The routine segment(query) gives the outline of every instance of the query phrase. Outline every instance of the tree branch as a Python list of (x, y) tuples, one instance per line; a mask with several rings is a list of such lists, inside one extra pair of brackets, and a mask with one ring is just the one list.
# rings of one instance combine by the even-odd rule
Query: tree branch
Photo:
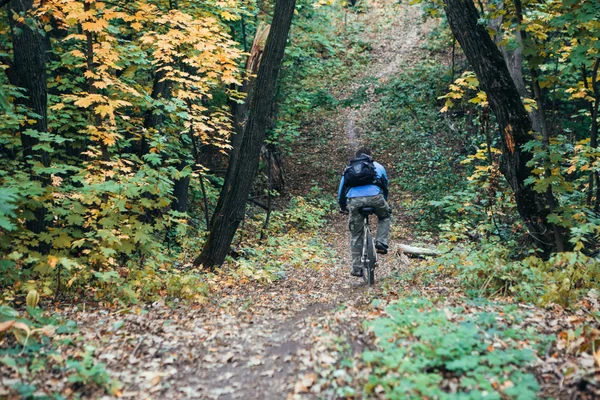
[(403, 244), (399, 244), (398, 247), (397, 252), (401, 254), (408, 254), (414, 256), (438, 256), (441, 254), (438, 250), (426, 248), (407, 245)]
[(592, 77), (591, 75), (592, 81), (592, 88), (594, 92), (595, 95), (598, 95), (598, 89), (597, 82), (598, 84), (597, 78), (598, 72), (600, 65), (600, 58), (597, 58), (593, 66)]
[(248, 201), (258, 206), (266, 211), (269, 211), (269, 207), (263, 203), (255, 199), (251, 198), (249, 198)]

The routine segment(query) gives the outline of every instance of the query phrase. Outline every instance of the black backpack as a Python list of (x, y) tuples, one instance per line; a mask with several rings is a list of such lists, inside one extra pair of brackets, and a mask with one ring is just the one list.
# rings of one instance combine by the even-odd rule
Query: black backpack
[(369, 156), (363, 155), (350, 161), (343, 173), (344, 181), (344, 185), (349, 188), (374, 184), (377, 184), (377, 175), (373, 161)]

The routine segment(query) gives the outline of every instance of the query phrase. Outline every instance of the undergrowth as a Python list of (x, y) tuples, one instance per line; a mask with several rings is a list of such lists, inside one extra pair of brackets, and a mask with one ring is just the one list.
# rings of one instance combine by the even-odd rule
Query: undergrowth
[[(161, 300), (173, 304), (180, 300), (192, 302), (200, 306), (214, 296), (218, 296), (225, 287), (242, 286), (252, 280), (261, 283), (269, 283), (282, 277), (298, 268), (319, 268), (329, 265), (334, 256), (333, 251), (315, 232), (322, 228), (326, 221), (325, 217), (334, 209), (332, 201), (321, 197), (316, 189), (306, 197), (292, 198), (285, 210), (272, 212), (270, 226), (264, 230), (264, 214), (250, 215), (237, 239), (236, 257), (230, 257), (222, 268), (209, 273), (184, 265), (177, 268), (131, 268), (124, 274), (107, 272), (96, 274), (96, 281), (93, 286), (81, 287), (87, 294), (78, 300), (101, 301), (106, 308), (125, 307), (135, 303)], [(10, 387), (10, 392), (24, 398), (43, 398), (42, 389), (36, 379), (36, 374), (49, 368), (57, 375), (65, 376), (72, 391), (94, 397), (102, 393), (114, 396), (119, 396), (120, 383), (112, 378), (103, 363), (97, 361), (96, 347), (88, 343), (82, 352), (78, 350), (83, 339), (78, 333), (77, 325), (72, 321), (64, 321), (39, 308), (22, 305), (23, 296), (14, 296), (14, 292), (3, 294), (3, 301), (18, 304), (17, 309), (4, 305), (0, 305), (0, 365), (8, 369), (10, 378), (3, 378), (2, 382)], [(27, 300), (29, 305), (30, 298), (40, 299), (32, 282)], [(113, 326), (113, 330), (118, 330), (120, 326)]]
[(246, 222), (247, 233), (241, 232), (239, 236), (246, 236), (238, 250), (244, 257), (230, 261), (234, 273), (255, 280), (271, 281), (281, 278), (294, 268), (318, 268), (329, 264), (334, 255), (332, 249), (328, 247), (323, 237), (314, 234), (325, 226), (326, 218), (334, 209), (334, 203), (331, 199), (320, 197), (316, 189), (312, 196), (292, 198), (286, 210), (273, 212), (266, 239), (261, 239), (261, 234), (263, 219), (258, 215)]
[[(527, 399), (534, 398), (539, 389), (538, 383), (533, 375), (524, 371), (536, 360), (536, 354), (549, 339), (537, 333), (534, 327), (528, 327), (523, 323), (524, 315), (511, 305), (503, 306), (499, 311), (468, 303), (464, 307), (444, 306), (419, 297), (408, 297), (391, 304), (385, 310), (386, 315), (365, 324), (376, 336), (376, 349), (363, 351), (362, 358), (372, 370), (365, 388), (367, 396), (375, 392), (383, 392), (388, 399), (419, 399), (424, 398), (459, 399)], [(476, 312), (466, 312), (465, 307), (478, 307)]]
[[(67, 392), (78, 392), (88, 397), (96, 397), (104, 393), (113, 396), (119, 396), (122, 384), (111, 377), (104, 364), (97, 361), (95, 347), (90, 344), (84, 345), (84, 352), (77, 350), (77, 344), (85, 340), (78, 333), (77, 324), (72, 321), (64, 321), (37, 307), (33, 306), (20, 313), (9, 306), (0, 306), (0, 366), (6, 369), (0, 382), (21, 398), (33, 399), (52, 398), (65, 398), (59, 395), (48, 397), (37, 375), (43, 376), (49, 368), (54, 375), (64, 377)], [(0, 391), (0, 396), (8, 393)]]
[(525, 301), (543, 306), (552, 303), (568, 306), (572, 306), (594, 288), (600, 277), (600, 263), (597, 258), (588, 256), (580, 252), (568, 252), (555, 254), (546, 260), (532, 252), (529, 256), (519, 257), (514, 254), (514, 244), (492, 240), (458, 246), (448, 253), (431, 262), (431, 267), (421, 271), (426, 274), (444, 274), (454, 276), (459, 284), (465, 288), (467, 294), (475, 297), (484, 296), (511, 298), (517, 301)]
[(404, 66), (400, 74), (381, 84), (376, 91), (380, 98), (366, 124), (366, 129), (369, 133), (368, 144), (373, 148), (378, 160), (382, 160), (391, 170), (390, 177), (393, 191), (413, 195), (404, 199), (400, 205), (415, 222), (416, 227), (422, 231), (436, 231), (439, 218), (439, 209), (430, 204), (461, 185), (462, 171), (459, 164), (461, 153), (467, 139), (459, 135), (449, 136), (445, 131), (446, 127), (435, 106), (437, 98), (449, 81), (445, 67), (435, 60), (428, 60), (414, 66)]
[[(273, 211), (268, 228), (264, 229), (264, 213), (250, 213), (235, 240), (234, 253), (238, 255), (228, 258), (224, 267), (213, 272), (193, 267), (191, 261), (203, 243), (204, 237), (187, 237), (184, 245), (173, 255), (158, 253), (154, 259), (147, 259), (125, 264), (119, 268), (94, 271), (74, 264), (72, 269), (64, 269), (62, 279), (66, 284), (63, 293), (77, 301), (102, 301), (106, 303), (125, 306), (141, 302), (153, 301), (162, 298), (168, 301), (178, 299), (201, 303), (215, 290), (213, 283), (222, 279), (249, 280), (270, 282), (283, 276), (289, 268), (300, 266), (317, 267), (328, 263), (332, 252), (314, 232), (325, 224), (325, 216), (332, 210), (333, 204), (330, 200), (325, 200), (315, 191), (305, 197), (292, 198), (287, 207), (281, 211)], [(1, 303), (23, 304), (24, 296), (31, 290), (36, 290), (42, 294), (42, 301), (54, 293), (56, 275), (52, 274), (43, 279), (23, 283), (19, 280), (2, 292)], [(57, 262), (72, 263), (67, 258)], [(7, 275), (3, 275), (1, 279), (6, 279)]]

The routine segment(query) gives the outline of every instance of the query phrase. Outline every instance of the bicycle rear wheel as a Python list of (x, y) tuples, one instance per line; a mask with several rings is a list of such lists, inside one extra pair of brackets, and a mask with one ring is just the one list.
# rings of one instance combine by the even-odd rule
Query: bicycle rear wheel
[(367, 256), (363, 266), (363, 277), (365, 281), (368, 285), (373, 285), (375, 281), (374, 273), (377, 256), (372, 235), (369, 228), (366, 231), (366, 236)]

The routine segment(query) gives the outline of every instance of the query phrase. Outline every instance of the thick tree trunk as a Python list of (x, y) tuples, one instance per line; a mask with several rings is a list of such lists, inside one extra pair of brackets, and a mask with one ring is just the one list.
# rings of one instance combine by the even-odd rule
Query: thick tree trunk
[(484, 26), (478, 23), (479, 15), (472, 0), (444, 0), (446, 14), (451, 28), (480, 82), (481, 88), (486, 92), (491, 110), (495, 115), (501, 132), (502, 154), (501, 170), (514, 192), (518, 211), (527, 226), (529, 232), (539, 246), (546, 251), (552, 250), (555, 241), (554, 227), (547, 219), (549, 212), (544, 193), (536, 193), (531, 186), (525, 185), (525, 181), (531, 174), (531, 168), (526, 165), (532, 158), (531, 154), (522, 150), (522, 146), (531, 140), (531, 123), (500, 51), (490, 37)]
[[(13, 17), (13, 13), (21, 14), (29, 12), (33, 7), (33, 0), (13, 0), (9, 5), (8, 9), (12, 35), (14, 59), (8, 74), (11, 84), (26, 89), (26, 97), (16, 100), (17, 103), (23, 105), (33, 112), (39, 115), (34, 124), (27, 125), (27, 129), (31, 129), (41, 132), (47, 132), (47, 73), (46, 68), (47, 52), (49, 48), (49, 42), (37, 31), (32, 29), (26, 23), (16, 21)], [(48, 154), (34, 151), (33, 147), (38, 143), (37, 139), (22, 133), (21, 138), (24, 157), (35, 157), (41, 160), (44, 165), (49, 165)]]
[(273, 20), (250, 100), (249, 107), (249, 115), (237, 150), (230, 161), (231, 165), (225, 182), (220, 195), (220, 206), (214, 215), (209, 236), (200, 256), (195, 260), (194, 264), (209, 267), (220, 266), (228, 253), (235, 233), (245, 213), (245, 207), (259, 162), (261, 148), (264, 141), (268, 124), (278, 76), (295, 7), (295, 0), (277, 0)]
[[(189, 196), (190, 176), (185, 176), (174, 180), (173, 193), (174, 198), (171, 204), (171, 209), (180, 212), (187, 212), (189, 207)], [(151, 96), (155, 100), (171, 98), (171, 81), (165, 80), (166, 72), (160, 68), (155, 74)], [(152, 108), (146, 111), (144, 122), (144, 128), (150, 129), (160, 130), (165, 121), (164, 113), (156, 112), (157, 108)], [(138, 155), (141, 157), (149, 152), (149, 145), (147, 137), (143, 136), (138, 149)], [(185, 154), (181, 154), (181, 161), (177, 167), (178, 171), (183, 171), (189, 164)], [(191, 131), (190, 133), (190, 140), (195, 140)], [(148, 215), (146, 220), (150, 221), (150, 215)]]
[[(31, 118), (36, 122), (24, 126), (20, 133), (23, 155), (26, 161), (37, 161), (46, 167), (50, 165), (49, 153), (33, 149), (39, 142), (39, 140), (25, 133), (28, 128), (39, 132), (47, 132), (47, 72), (46, 67), (47, 53), (50, 49), (48, 40), (37, 29), (33, 29), (28, 24), (36, 23), (27, 18), (28, 23), (15, 20), (13, 14), (24, 14), (32, 10), (34, 6), (34, 0), (12, 0), (8, 5), (8, 10), (12, 36), (13, 52), (14, 58), (10, 69), (7, 74), (10, 80), (11, 84), (26, 89), (25, 97), (16, 99), (16, 103), (24, 106), (39, 117)], [(35, 233), (41, 233), (45, 227), (45, 219), (46, 209), (41, 206), (34, 210), (35, 220), (27, 220), (27, 228)], [(47, 177), (38, 176), (31, 170), (32, 179), (47, 181)]]
[[(255, 81), (251, 77), (257, 75), (259, 66), (264, 52), (266, 40), (270, 30), (270, 25), (261, 24), (258, 25), (250, 53), (247, 59), (245, 68), (248, 75), (239, 91), (246, 94), (245, 100), (241, 105), (231, 100), (230, 105), (232, 110), (233, 120), (233, 130), (230, 141), (231, 147), (225, 180), (226, 182), (230, 180), (232, 175), (236, 169), (236, 165), (239, 158), (239, 153), (247, 120), (247, 115), (253, 87)], [(225, 197), (220, 196), (214, 211), (210, 226), (212, 226), (216, 215), (220, 214), (223, 208)]]
[[(174, 199), (171, 205), (172, 209), (179, 212), (187, 212), (189, 207), (189, 195), (190, 177), (186, 176), (176, 180), (174, 184), (173, 193)], [(178, 168), (181, 172), (185, 168), (186, 164), (181, 163)]]
[[(171, 209), (180, 212), (187, 212), (189, 207), (189, 196), (190, 176), (186, 175), (176, 179), (174, 183), (173, 194), (174, 198), (171, 204)], [(194, 163), (191, 165), (195, 165), (199, 163), (198, 156), (194, 134), (193, 125), (191, 125), (188, 132), (188, 137), (192, 144), (193, 158)], [(181, 173), (186, 167), (190, 166), (190, 162), (186, 159), (185, 154), (182, 154), (180, 163), (177, 167)], [(203, 188), (202, 173), (200, 175), (201, 185)], [(205, 208), (206, 206), (206, 199), (205, 201)], [(182, 143), (186, 143), (183, 140)], [(204, 188), (203, 193), (204, 195)]]

